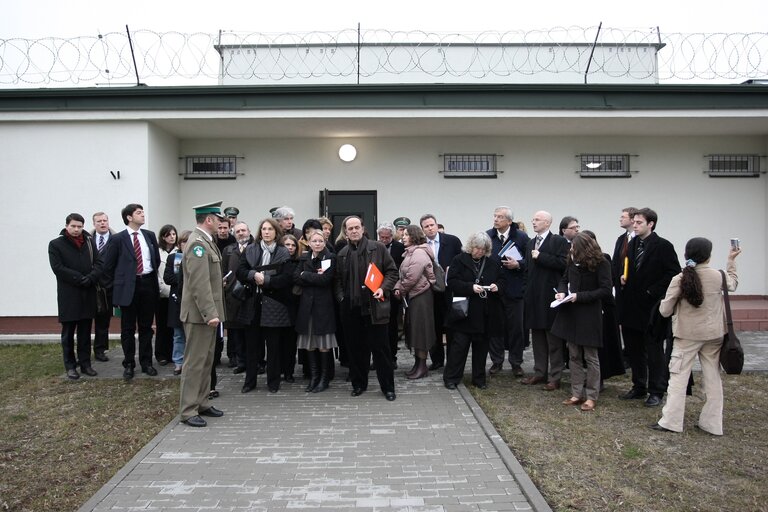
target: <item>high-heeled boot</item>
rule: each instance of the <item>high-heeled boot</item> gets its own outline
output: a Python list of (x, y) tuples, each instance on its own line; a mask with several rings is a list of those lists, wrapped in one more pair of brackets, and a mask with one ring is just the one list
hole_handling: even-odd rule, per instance
[(414, 363), (411, 369), (405, 372), (405, 376), (408, 377), (412, 375), (417, 370), (419, 363), (419, 358), (415, 356), (414, 357)]
[(310, 372), (310, 381), (306, 388), (305, 387), (305, 392), (311, 392), (319, 385), (321, 377), (320, 373), (319, 362), (319, 356), (317, 350), (308, 350), (306, 354), (307, 360), (309, 364)]
[(316, 393), (324, 391), (328, 389), (331, 376), (331, 372), (334, 364), (332, 354), (331, 352), (328, 351), (324, 352), (320, 352), (320, 361), (321, 375), (319, 384), (311, 392)]
[(414, 380), (422, 378), (428, 376), (428, 368), (426, 362), (426, 358), (420, 358), (415, 372), (406, 378), (410, 380)]

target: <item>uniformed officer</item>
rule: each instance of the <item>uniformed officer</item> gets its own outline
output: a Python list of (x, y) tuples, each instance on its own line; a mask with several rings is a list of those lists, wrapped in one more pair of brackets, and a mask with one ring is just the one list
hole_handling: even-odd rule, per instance
[(411, 224), (411, 220), (409, 218), (402, 216), (404, 217), (398, 217), (392, 222), (396, 229), (396, 231), (394, 234), (394, 239), (399, 242), (401, 241), (403, 233), (407, 227)]
[(180, 411), (181, 421), (193, 427), (204, 427), (208, 423), (200, 416), (221, 417), (224, 413), (211, 405), (208, 398), (217, 332), (225, 319), (221, 256), (214, 239), (219, 220), (225, 218), (221, 211), (221, 202), (194, 207), (197, 226), (190, 238), (183, 255), (182, 265), (184, 288), (182, 295), (180, 319), (183, 323), (186, 339), (180, 395)]
[(234, 236), (234, 227), (238, 222), (238, 217), (240, 212), (238, 208), (233, 206), (229, 206), (223, 210), (224, 214), (229, 221), (230, 229), (230, 233)]

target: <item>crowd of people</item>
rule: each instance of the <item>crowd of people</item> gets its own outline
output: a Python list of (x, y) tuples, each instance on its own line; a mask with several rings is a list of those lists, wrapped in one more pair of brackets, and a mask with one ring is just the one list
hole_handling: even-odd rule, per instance
[[(93, 214), (93, 232), (86, 231), (84, 217), (76, 212), (66, 217), (64, 231), (49, 244), (50, 263), (57, 280), (63, 357), (68, 379), (97, 375), (90, 360), (107, 361), (109, 319), (119, 313), (124, 380), (132, 380), (136, 366), (136, 332), (141, 372), (157, 376), (154, 364), (171, 365), (182, 380), (180, 416), (190, 426), (205, 426), (204, 417), (224, 414), (212, 405), (224, 346), (231, 372), (243, 375), (242, 394), (255, 390), (259, 375), (265, 375), (267, 391), (277, 394), (283, 382), (294, 383), (297, 363), (307, 381), (305, 392), (325, 392), (335, 378), (336, 361), (347, 367), (352, 397), (367, 392), (369, 371), (375, 371), (381, 392), (388, 401), (396, 400), (395, 373), (401, 331), (414, 362), (403, 377), (414, 381), (442, 368), (445, 387), (453, 390), (462, 380), (470, 348), (472, 352), (471, 384), (483, 390), (507, 362), (520, 383), (550, 392), (560, 389), (564, 369), (570, 368), (570, 397), (561, 403), (589, 412), (595, 409), (605, 380), (631, 369), (633, 387), (619, 397), (626, 400), (642, 399), (647, 407), (661, 406), (665, 392), (670, 394), (655, 430), (681, 431), (686, 388), (695, 354), (701, 357), (707, 401), (698, 427), (713, 434), (722, 435), (722, 391), (716, 359), (723, 333), (720, 273), (708, 267), (712, 245), (707, 239), (693, 238), (686, 247), (683, 272), (673, 245), (656, 234), (658, 216), (651, 208), (624, 208), (619, 221), (622, 231), (610, 255), (601, 248), (593, 232), (581, 229), (577, 217), (563, 217), (557, 233), (552, 232), (553, 215), (543, 210), (532, 215), (530, 236), (506, 205), (493, 210), (493, 228), (469, 235), (464, 241), (446, 232), (433, 214), (423, 214), (415, 224), (405, 216), (376, 226), (373, 237), (359, 216), (344, 218), (337, 238), (332, 241), (333, 223), (327, 218), (310, 219), (298, 230), (291, 207), (275, 208), (253, 228), (238, 218), (239, 209), (215, 203), (195, 207), (196, 229), (179, 234), (173, 225), (164, 225), (157, 236), (145, 228), (144, 207), (132, 202), (120, 212), (127, 229), (114, 232), (104, 211)], [(734, 260), (741, 250), (733, 247), (728, 257), (728, 289), (735, 290), (737, 278)], [(526, 376), (521, 368), (526, 344), (532, 343), (533, 373)]]

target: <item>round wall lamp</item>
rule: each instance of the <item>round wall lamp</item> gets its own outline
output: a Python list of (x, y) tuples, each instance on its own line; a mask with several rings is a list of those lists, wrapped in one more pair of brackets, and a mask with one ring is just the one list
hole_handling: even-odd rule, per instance
[(353, 145), (349, 144), (345, 144), (340, 147), (338, 153), (341, 160), (345, 162), (349, 162), (353, 161), (356, 157), (357, 151)]

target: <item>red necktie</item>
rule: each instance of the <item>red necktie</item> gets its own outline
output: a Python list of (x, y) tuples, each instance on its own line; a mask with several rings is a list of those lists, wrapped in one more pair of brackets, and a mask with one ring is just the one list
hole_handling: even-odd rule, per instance
[(138, 233), (134, 231), (133, 236), (133, 243), (137, 264), (137, 275), (142, 275), (144, 270), (143, 264), (143, 260), (141, 248), (138, 238)]

